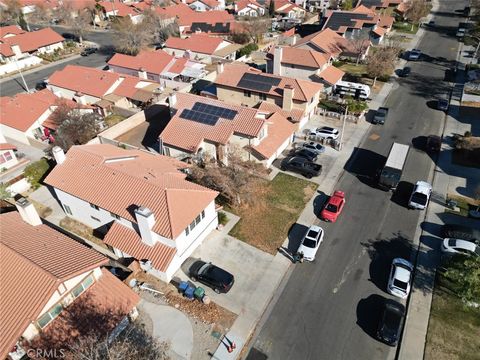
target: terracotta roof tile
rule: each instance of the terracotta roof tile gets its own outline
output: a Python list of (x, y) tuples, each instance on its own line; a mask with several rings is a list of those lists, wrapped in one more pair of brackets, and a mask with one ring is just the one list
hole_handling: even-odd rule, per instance
[(102, 208), (132, 222), (137, 222), (131, 208), (142, 206), (149, 208), (155, 216), (155, 223), (152, 230), (159, 235), (172, 239), (177, 238), (191, 221), (216, 198), (217, 192), (185, 180), (186, 175), (178, 170), (188, 166), (174, 159), (164, 156), (156, 155), (136, 150), (125, 150), (112, 145), (98, 144), (94, 145), (73, 146), (67, 154), (65, 162), (55, 167), (45, 180), (45, 183)]
[[(282, 48), (282, 56), (281, 63), (298, 65), (308, 67), (314, 68), (318, 68), (324, 66), (329, 60), (329, 56), (321, 53), (317, 51), (304, 49), (300, 48), (295, 48), (286, 46)], [(269, 54), (274, 54), (274, 50), (273, 46)]]
[(275, 154), (275, 153), (279, 148), (288, 138), (292, 136), (296, 129), (296, 125), (287, 120), (282, 114), (278, 113), (273, 113), (267, 120), (268, 127), (267, 134), (265, 138), (261, 140), (260, 144), (251, 147), (266, 159), (268, 159)]
[(10, 34), (12, 35), (16, 35), (25, 33), (26, 32), (17, 25), (10, 25), (8, 26), (4, 26), (0, 27), (0, 38), (2, 38), (7, 35)]
[[(263, 126), (265, 120), (256, 117), (257, 110), (245, 107), (227, 104), (221, 101), (207, 98), (191, 94), (176, 93), (177, 101), (174, 106), (176, 113), (172, 118), (160, 136), (164, 143), (184, 150), (188, 152), (196, 152), (203, 140), (223, 144), (227, 144), (231, 136), (235, 133), (250, 137), (254, 137), (258, 135)], [(194, 121), (184, 119), (179, 116), (184, 109), (191, 109), (195, 103), (202, 103), (237, 111), (237, 114), (233, 120), (224, 119), (220, 118), (215, 125), (209, 125)]]
[(294, 100), (308, 102), (314, 95), (323, 90), (323, 86), (324, 85), (307, 81), (284, 77), (266, 73), (263, 73), (259, 70), (249, 67), (248, 65), (232, 63), (232, 64), (225, 65), (223, 73), (219, 74), (214, 82), (219, 85), (239, 89), (238, 84), (244, 74), (249, 73), (258, 74), (262, 76), (280, 79), (280, 82), (278, 86), (273, 86), (267, 93), (274, 96), (281, 97), (283, 96), (283, 90), (286, 85), (292, 86), (294, 89)]
[(176, 253), (176, 248), (168, 246), (162, 243), (158, 242), (153, 246), (149, 246), (142, 242), (140, 235), (135, 231), (117, 222), (114, 222), (104, 239), (104, 242), (109, 245), (121, 250), (121, 251), (130, 255), (136, 259), (139, 260), (147, 259), (151, 261), (154, 268), (160, 271), (165, 272), (167, 269)]
[(22, 52), (31, 52), (43, 47), (65, 41), (63, 37), (50, 28), (46, 28), (35, 31), (27, 32), (14, 36), (1, 39), (5, 44), (9, 44), (10, 46), (17, 45), (19, 46)]
[(165, 45), (167, 48), (183, 50), (190, 50), (190, 51), (204, 54), (213, 55), (220, 45), (225, 40), (219, 37), (215, 37), (202, 34), (192, 34), (190, 37), (182, 39), (183, 38), (172, 37), (168, 38)]
[(20, 215), (16, 212), (0, 214), (0, 252), (2, 256), (0, 268), (0, 316), (2, 323), (0, 330), (0, 357), (4, 359), (30, 322), (35, 320), (61, 282), (93, 269), (109, 261), (105, 257), (58, 232), (45, 225), (33, 226), (23, 221)]
[(344, 52), (350, 51), (351, 46), (348, 40), (344, 38), (329, 28), (325, 28), (325, 29), (318, 32), (312, 34), (299, 40), (295, 46), (296, 47), (300, 47), (310, 44), (322, 51), (329, 54), (333, 57), (337, 57)]
[(181, 17), (187, 16), (195, 12), (195, 11), (191, 9), (188, 5), (181, 3), (177, 4), (176, 4), (166, 7), (157, 7), (153, 10), (158, 14), (166, 18)]
[(274, 113), (276, 112), (281, 114), (286, 118), (293, 122), (294, 123), (299, 123), (304, 116), (305, 114), (304, 110), (294, 108), (290, 111), (286, 111), (277, 105), (269, 102), (264, 101), (259, 104), (258, 109), (263, 111), (265, 112)]
[(131, 56), (117, 53), (108, 61), (108, 65), (117, 66), (135, 70), (144, 69), (148, 72), (159, 74), (164, 71), (168, 64), (176, 58), (163, 51), (141, 51), (137, 56)]
[(335, 84), (345, 75), (345, 72), (331, 65), (330, 65), (318, 75), (320, 77), (330, 84), (334, 85)]
[(15, 145), (8, 143), (0, 143), (0, 150), (4, 150), (2, 151), (9, 150), (17, 150), (17, 147)]
[(242, 10), (248, 7), (252, 7), (251, 8), (256, 10), (258, 8), (264, 8), (264, 6), (263, 6), (256, 1), (254, 0), (238, 0), (236, 3), (236, 10), (237, 12)]

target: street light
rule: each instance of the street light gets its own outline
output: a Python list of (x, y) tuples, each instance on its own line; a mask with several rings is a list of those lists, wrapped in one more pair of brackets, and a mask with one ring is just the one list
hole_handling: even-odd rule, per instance
[(23, 82), (25, 90), (28, 92), (26, 93), (30, 93), (30, 89), (29, 89), (22, 72), (17, 62), (15, 55), (14, 56), (14, 61), (18, 71), (19, 72)]
[(346, 105), (345, 108), (345, 112), (343, 118), (342, 130), (340, 135), (339, 152), (342, 148), (343, 144), (343, 136), (345, 128), (346, 121), (348, 110), (348, 105)]

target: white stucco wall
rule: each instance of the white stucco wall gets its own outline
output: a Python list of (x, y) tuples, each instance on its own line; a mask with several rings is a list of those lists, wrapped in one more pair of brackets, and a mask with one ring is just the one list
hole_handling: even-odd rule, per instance
[(25, 133), (0, 123), (0, 128), (2, 133), (7, 137), (15, 140), (25, 144), (29, 145), (29, 143), (27, 137)]
[(212, 9), (203, 3), (199, 1), (192, 2), (194, 3), (189, 4), (189, 7), (196, 11), (201, 12), (202, 12)]
[(0, 169), (8, 169), (18, 164), (18, 161), (13, 150), (6, 150), (4, 151), (0, 151), (0, 156), (8, 156), (8, 154), (10, 155), (11, 159), (12, 160), (8, 160), (0, 164)]
[[(70, 99), (74, 99), (76, 91), (74, 91), (60, 87), (51, 84), (47, 84), (47, 88), (51, 91), (57, 96), (63, 98)], [(84, 99), (85, 97), (86, 104), (91, 104), (95, 103), (100, 100), (100, 98), (85, 94), (84, 95)]]
[(38, 48), (37, 52), (41, 54), (46, 53), (52, 53), (56, 50), (59, 49), (63, 49), (63, 43), (61, 42), (57, 42), (59, 43), (52, 44), (44, 47)]

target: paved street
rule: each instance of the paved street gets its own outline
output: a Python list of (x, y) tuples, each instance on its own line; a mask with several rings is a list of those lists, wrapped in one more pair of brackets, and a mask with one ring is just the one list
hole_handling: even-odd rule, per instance
[[(426, 55), (421, 61), (408, 64), (413, 68), (410, 78), (398, 80), (398, 84), (387, 99), (386, 104), (390, 109), (390, 115), (385, 126), (373, 126), (362, 146), (354, 152), (338, 185), (347, 195), (347, 205), (338, 223), (332, 224), (320, 223), (327, 233), (314, 263), (297, 265), (253, 344), (255, 349), (273, 359), (394, 359), (396, 349), (382, 344), (374, 339), (381, 299), (390, 296), (385, 291), (392, 258), (399, 257), (410, 259), (414, 254), (418, 240), (414, 236), (420, 218), (424, 216), (423, 212), (407, 210), (405, 205), (414, 182), (428, 179), (433, 163), (432, 159), (424, 152), (411, 147), (402, 181), (395, 195), (376, 189), (370, 178), (378, 167), (382, 165), (393, 141), (411, 145), (415, 137), (442, 133), (445, 114), (434, 108), (436, 96), (447, 93), (450, 85), (444, 81), (447, 71), (454, 63), (457, 53), (458, 43), (453, 32), (461, 18), (454, 15), (453, 11), (464, 6), (462, 2), (451, 0), (441, 2), (440, 9), (433, 15), (437, 26), (427, 31), (418, 46)], [(299, 237), (303, 234), (299, 233), (290, 237)]]
[[(85, 57), (75, 57), (67, 61), (56, 64), (51, 64), (54, 66), (46, 66), (40, 67), (34, 70), (26, 70), (24, 73), (25, 80), (28, 86), (31, 90), (34, 89), (36, 84), (48, 77), (54, 72), (61, 69), (70, 64), (92, 67), (102, 67), (106, 65), (105, 61), (109, 55), (109, 47), (112, 46), (112, 37), (110, 33), (106, 32), (94, 32), (90, 31), (85, 37), (85, 40), (97, 43), (101, 50), (96, 53)], [(18, 75), (13, 78), (0, 80), (0, 96), (11, 96), (25, 91), (20, 75)], [(70, 32), (66, 28), (55, 26), (51, 27), (60, 34)]]

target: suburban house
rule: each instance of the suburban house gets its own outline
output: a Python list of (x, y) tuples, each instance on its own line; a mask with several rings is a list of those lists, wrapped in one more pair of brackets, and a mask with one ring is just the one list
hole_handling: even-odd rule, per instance
[(166, 41), (164, 51), (174, 56), (180, 56), (200, 61), (207, 64), (211, 64), (221, 60), (235, 60), (236, 53), (242, 46), (221, 38), (202, 34), (193, 34), (186, 38), (169, 37)]
[(191, 83), (205, 76), (205, 64), (190, 59), (186, 56), (173, 56), (162, 50), (155, 51), (142, 51), (135, 56), (131, 56), (117, 53), (108, 61), (109, 69), (115, 73), (136, 76), (140, 78), (154, 81), (161, 84), (170, 85), (175, 88), (177, 83)]
[(247, 16), (254, 17), (261, 16), (265, 15), (266, 10), (263, 6), (259, 4), (256, 0), (240, 0), (235, 2), (234, 6), (235, 14), (239, 16)]
[(324, 84), (324, 90), (330, 92), (337, 82), (341, 80), (345, 73), (341, 70), (334, 67), (331, 63), (331, 58), (329, 55), (313, 50), (298, 48), (275, 46), (267, 56), (267, 72), (277, 75), (309, 81), (320, 82)]
[(334, 31), (326, 27), (325, 29), (307, 36), (295, 42), (292, 46), (296, 48), (309, 49), (314, 50), (329, 55), (333, 60), (345, 58), (357, 58), (358, 55), (362, 60), (367, 55), (371, 44), (367, 40), (364, 48), (354, 46), (354, 44), (349, 40), (343, 37)]
[(46, 28), (30, 32), (22, 31), (18, 26), (12, 25), (0, 28), (0, 60), (3, 62), (9, 62), (27, 57), (31, 55), (51, 53), (58, 49), (63, 49), (63, 44), (64, 38), (50, 28)]
[(169, 157), (138, 150), (128, 150), (108, 144), (73, 146), (66, 155), (56, 146), (53, 151), (57, 164), (44, 181), (53, 188), (57, 198), (67, 215), (105, 234), (104, 242), (118, 257), (138, 260), (143, 269), (167, 283), (180, 266), (203, 241), (218, 224), (217, 214), (215, 204), (216, 192), (186, 180), (186, 172), (187, 164)]
[(67, 65), (66, 67), (53, 73), (49, 78), (47, 88), (59, 97), (73, 100), (80, 104), (94, 105), (99, 108), (104, 115), (109, 111), (110, 107), (115, 106), (123, 108), (129, 108), (142, 107), (156, 101), (160, 84), (151, 80), (100, 70), (99, 69), (73, 65)]
[(11, 168), (18, 164), (19, 162), (16, 156), (15, 151), (17, 150), (16, 146), (11, 144), (7, 142), (0, 128), (0, 171), (4, 172), (3, 171)]
[(212, 11), (200, 12), (193, 11), (190, 13), (180, 14), (177, 19), (177, 23), (179, 27), (180, 36), (186, 36), (187, 34), (202, 33), (226, 37), (230, 36), (232, 31), (238, 28), (239, 26), (235, 21), (234, 16), (226, 11), (218, 10), (210, 10)]
[(325, 10), (329, 8), (332, 1), (328, 0), (296, 0), (295, 2), (296, 4), (301, 6), (300, 2), (301, 3), (305, 4), (305, 7), (311, 12), (315, 11), (316, 10)]
[(362, 5), (368, 8), (375, 9), (373, 10), (378, 10), (385, 9), (390, 7), (394, 8), (406, 1), (402, 0), (360, 0), (358, 4), (358, 5)]
[(166, 127), (160, 135), (160, 142), (163, 154), (177, 158), (193, 157), (204, 160), (213, 159), (223, 164), (228, 164), (228, 157), (231, 152), (239, 151), (239, 155), (246, 160), (258, 161), (268, 168), (273, 162), (291, 142), (297, 126), (288, 120), (283, 114), (240, 106), (227, 104), (221, 101), (207, 98), (193, 94), (177, 93), (169, 97), (171, 118)]
[(306, 10), (303, 8), (287, 0), (269, 0), (274, 2), (274, 10), (275, 14), (280, 15), (285, 18), (294, 19), (303, 19), (306, 14)]
[(97, 2), (103, 9), (103, 19), (119, 18), (129, 17), (133, 24), (139, 24), (143, 19), (143, 14), (134, 7), (130, 6), (119, 0), (105, 0)]
[(218, 75), (215, 81), (217, 97), (220, 100), (233, 104), (253, 107), (264, 101), (272, 103), (277, 105), (287, 112), (293, 109), (299, 109), (303, 111), (304, 115), (299, 124), (299, 128), (302, 128), (314, 113), (317, 107), (320, 96), (323, 90), (323, 85), (319, 83), (264, 73), (257, 69), (252, 68), (244, 64), (219, 64), (217, 71)]
[(220, 1), (214, 0), (182, 0), (182, 2), (188, 4), (189, 7), (196, 11), (202, 12), (206, 11), (217, 10), (224, 10), (225, 8), (225, 0), (218, 0)]
[[(159, 15), (162, 18), (166, 25), (174, 22), (181, 18), (185, 18), (194, 13), (195, 11), (193, 10), (187, 5), (183, 3), (179, 3), (177, 4), (173, 4), (169, 6), (165, 7), (152, 7), (153, 11)], [(137, 6), (139, 5), (134, 5)]]
[[(1, 119), (0, 128), (3, 134), (7, 137), (25, 144), (29, 145), (31, 139), (36, 139), (40, 141), (53, 141), (52, 134), (58, 126), (51, 118), (54, 111), (63, 100), (54, 95), (50, 90), (46, 89), (33, 93), (20, 93), (11, 97), (0, 97), (0, 117)], [(78, 109), (83, 112), (93, 112), (92, 107), (79, 104), (72, 101), (66, 101), (67, 104)]]
[[(32, 204), (23, 197), (16, 201), (17, 210), (0, 214), (0, 224), (1, 228), (0, 247), (2, 258), (0, 277), (0, 292), (2, 296), (0, 303), (0, 312), (2, 319), (0, 330), (0, 358), (20, 359), (26, 357), (26, 351), (32, 347), (41, 346), (43, 335), (54, 343), (63, 344), (70, 342), (78, 335), (80, 328), (90, 329), (104, 335), (118, 331), (129, 318), (135, 318), (137, 314), (136, 306), (140, 297), (108, 271), (101, 267), (109, 262), (105, 257), (57, 231), (43, 224)], [(94, 323), (92, 314), (97, 314), (96, 319), (105, 319), (100, 323)], [(80, 312), (81, 308), (88, 308), (88, 312)]]
[(374, 10), (361, 5), (350, 11), (340, 11), (328, 10), (325, 15), (323, 29), (328, 28), (348, 39), (369, 40), (374, 44), (379, 44), (387, 33), (391, 30), (394, 20), (393, 16), (385, 15), (378, 15)]

